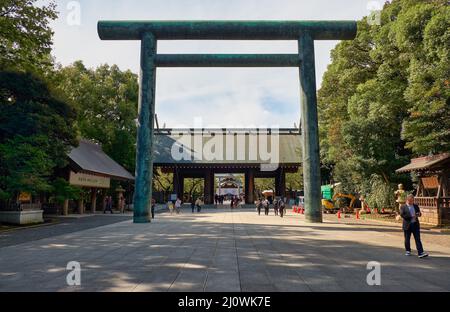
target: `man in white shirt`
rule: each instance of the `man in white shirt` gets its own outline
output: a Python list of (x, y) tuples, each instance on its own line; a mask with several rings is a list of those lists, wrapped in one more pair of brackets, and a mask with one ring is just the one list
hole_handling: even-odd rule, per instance
[(180, 198), (177, 198), (177, 199), (175, 203), (175, 209), (177, 214), (181, 213), (180, 212), (182, 202)]

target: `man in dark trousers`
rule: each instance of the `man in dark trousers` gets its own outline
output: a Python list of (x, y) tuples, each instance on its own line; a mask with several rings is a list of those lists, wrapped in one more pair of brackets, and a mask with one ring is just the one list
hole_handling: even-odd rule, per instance
[(424, 252), (420, 236), (420, 228), (419, 217), (421, 217), (421, 213), (420, 209), (418, 205), (414, 204), (414, 195), (410, 194), (406, 198), (406, 203), (400, 207), (400, 215), (403, 219), (403, 228), (405, 239), (405, 243), (406, 255), (409, 256), (411, 255), (410, 239), (412, 234), (415, 240), (419, 258), (423, 258), (428, 256), (428, 254)]
[(262, 214), (261, 213), (261, 210), (263, 206), (263, 200), (261, 199), (259, 199), (256, 204), (257, 208), (258, 215)]
[(266, 217), (267, 216), (269, 215), (269, 201), (266, 199), (263, 200), (263, 205)]
[(105, 210), (102, 212), (106, 213), (106, 211), (109, 211), (112, 215), (113, 213), (112, 207), (113, 205), (113, 201), (111, 196), (107, 196), (106, 199), (106, 201)]
[(152, 219), (154, 219), (155, 213), (156, 200), (153, 198), (152, 197), (151, 204), (151, 213)]
[(278, 201), (279, 213), (281, 218), (283, 218), (285, 210), (285, 203), (283, 198), (282, 198)]

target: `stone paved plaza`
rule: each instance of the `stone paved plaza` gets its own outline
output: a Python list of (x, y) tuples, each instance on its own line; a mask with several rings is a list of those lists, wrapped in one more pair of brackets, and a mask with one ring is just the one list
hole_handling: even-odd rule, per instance
[[(426, 259), (404, 256), (402, 233), (398, 225), (360, 224), (342, 224), (338, 221), (328, 220), (322, 224), (306, 224), (302, 216), (290, 213), (283, 219), (273, 216), (257, 216), (253, 210), (248, 210), (210, 209), (198, 214), (192, 214), (186, 210), (181, 215), (159, 214), (152, 224), (132, 224), (131, 220), (63, 233), (55, 232), (54, 236), (38, 237), (34, 240), (0, 245), (0, 291), (245, 291), (294, 291), (298, 292), (321, 291), (450, 291), (450, 235), (431, 231), (424, 231), (423, 236), (424, 247), (432, 255)], [(66, 264), (71, 261), (81, 262), (81, 286), (66, 286)], [(367, 286), (366, 277), (369, 272), (366, 267), (369, 261), (381, 262), (381, 286)], [(20, 236), (29, 230), (15, 231), (13, 235)]]

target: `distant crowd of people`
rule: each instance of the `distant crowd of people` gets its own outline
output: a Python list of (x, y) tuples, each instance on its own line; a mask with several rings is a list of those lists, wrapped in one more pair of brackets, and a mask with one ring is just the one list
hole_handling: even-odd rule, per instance
[(214, 198), (215, 205), (219, 205), (217, 204), (223, 205), (224, 201), (225, 201), (225, 197), (224, 195), (220, 195), (216, 194)]
[[(113, 200), (112, 196), (106, 196), (104, 199), (104, 205), (103, 213), (110, 212), (112, 215), (113, 213)], [(120, 213), (125, 213), (125, 204), (126, 206), (125, 197), (122, 195), (118, 198), (117, 203), (117, 207)]]
[(241, 194), (241, 196), (233, 195), (220, 195), (216, 194), (214, 197), (214, 203), (216, 206), (220, 205), (224, 205), (224, 202), (227, 200), (231, 201), (230, 202), (230, 208), (238, 208), (244, 200), (244, 198)]
[(269, 199), (265, 198), (261, 198), (256, 201), (256, 208), (259, 216), (260, 214), (261, 216), (261, 211), (264, 210), (264, 213), (267, 217), (269, 214), (270, 208), (273, 208), (275, 216), (279, 216), (278, 215), (282, 218), (286, 213), (286, 200), (282, 198), (276, 198), (272, 203)]
[[(175, 214), (173, 213), (180, 214), (181, 212), (181, 208), (183, 203), (181, 199), (178, 197), (175, 201), (169, 200), (167, 203), (167, 207), (171, 215)], [(195, 209), (199, 214), (201, 211), (203, 203), (204, 204), (202, 199), (203, 198), (199, 197), (196, 200), (192, 199), (191, 202), (191, 207), (192, 213), (195, 213)]]
[[(283, 198), (275, 198), (274, 200), (271, 198), (259, 198), (255, 203), (258, 214), (259, 216), (263, 210), (265, 215), (269, 215), (270, 209), (273, 209), (275, 216), (283, 217), (286, 213), (286, 204), (287, 200)], [(223, 205), (226, 200), (230, 200), (230, 208), (238, 208), (244, 200), (243, 196), (229, 195), (214, 195), (214, 205)], [(169, 200), (167, 203), (167, 208), (171, 215), (175, 214), (180, 214), (183, 203), (181, 199), (178, 196), (176, 200)], [(202, 196), (195, 199), (193, 197), (190, 204), (192, 213), (200, 213), (204, 204)], [(112, 196), (105, 196), (104, 213), (108, 212), (113, 213), (113, 200)], [(124, 213), (125, 201), (123, 196), (119, 198), (118, 207), (120, 212)], [(155, 219), (155, 211), (156, 203), (155, 199), (151, 199), (151, 218)]]

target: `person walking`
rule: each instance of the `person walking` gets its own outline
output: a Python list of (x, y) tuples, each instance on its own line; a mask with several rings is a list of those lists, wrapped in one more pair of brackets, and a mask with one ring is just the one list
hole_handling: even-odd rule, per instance
[(105, 214), (107, 210), (108, 211), (112, 214), (113, 214), (112, 205), (113, 204), (112, 201), (112, 196), (108, 196), (106, 199), (106, 203), (105, 210), (103, 211)]
[(266, 217), (267, 216), (269, 215), (269, 201), (266, 199), (263, 200), (263, 205)]
[(195, 205), (197, 208), (197, 212), (199, 213), (201, 212), (201, 208), (202, 202), (200, 198), (198, 198), (195, 203)]
[(152, 219), (154, 219), (155, 211), (156, 202), (154, 198), (152, 198), (151, 203), (151, 213)]
[(176, 214), (180, 214), (180, 210), (181, 208), (182, 202), (180, 198), (177, 198), (176, 202), (175, 203), (175, 208)]
[(411, 255), (410, 239), (412, 234), (414, 237), (419, 258), (423, 258), (429, 256), (424, 251), (420, 236), (420, 224), (418, 218), (422, 216), (419, 205), (414, 204), (414, 195), (410, 194), (406, 197), (406, 203), (400, 207), (400, 215), (403, 219), (403, 228), (405, 240), (406, 257)]
[(279, 212), (281, 218), (283, 218), (283, 217), (285, 213), (285, 202), (282, 197), (278, 202)]
[(166, 205), (167, 205), (167, 209), (168, 209), (171, 215), (173, 215), (174, 205), (172, 201), (170, 200), (169, 200)]
[(263, 206), (262, 200), (260, 199), (258, 199), (256, 203), (257, 211), (259, 216), (261, 214), (261, 210)]
[(194, 212), (195, 208), (195, 203), (194, 198), (192, 198), (191, 203), (191, 209), (193, 214), (195, 211)]
[(273, 203), (274, 212), (275, 216), (278, 216), (279, 207), (278, 206), (278, 199), (276, 198)]

